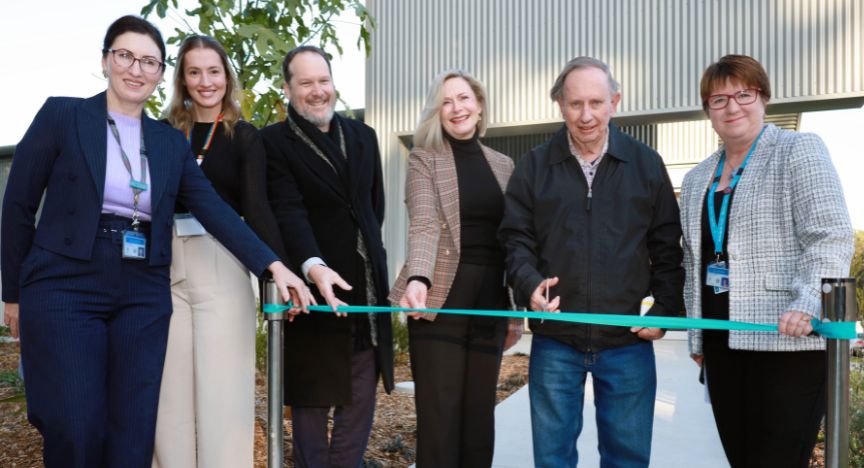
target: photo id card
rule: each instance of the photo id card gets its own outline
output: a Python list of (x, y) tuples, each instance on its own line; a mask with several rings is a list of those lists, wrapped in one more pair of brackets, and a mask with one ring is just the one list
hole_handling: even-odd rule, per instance
[(181, 237), (206, 235), (207, 231), (195, 217), (190, 214), (179, 214), (175, 216), (175, 228), (177, 236)]
[(706, 274), (706, 280), (705, 284), (708, 286), (713, 286), (715, 294), (718, 294), (728, 292), (730, 284), (729, 283), (729, 271), (726, 262), (721, 261), (719, 262), (713, 262), (708, 264)]
[(146, 236), (142, 233), (130, 230), (123, 231), (122, 253), (122, 257), (126, 259), (132, 259), (141, 260), (146, 259)]

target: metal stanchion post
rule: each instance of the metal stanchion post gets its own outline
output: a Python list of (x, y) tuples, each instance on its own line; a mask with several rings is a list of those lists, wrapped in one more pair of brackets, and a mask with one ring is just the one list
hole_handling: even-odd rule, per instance
[[(263, 314), (267, 325), (267, 360), (268, 426), (267, 430), (268, 442), (268, 468), (282, 468), (284, 464), (284, 437), (283, 416), (284, 388), (283, 384), (284, 374), (284, 336), (283, 327), (286, 314), (284, 312), (274, 313), (268, 312)], [(261, 299), (262, 309), (264, 304), (281, 304), (282, 300), (278, 289), (273, 280), (266, 280)]]
[[(845, 468), (849, 466), (849, 414), (850, 382), (850, 357), (849, 340), (827, 339), (828, 374), (827, 379), (827, 405), (825, 451), (825, 468)], [(857, 320), (857, 310), (854, 278), (823, 278), (822, 283), (822, 320), (848, 322)]]

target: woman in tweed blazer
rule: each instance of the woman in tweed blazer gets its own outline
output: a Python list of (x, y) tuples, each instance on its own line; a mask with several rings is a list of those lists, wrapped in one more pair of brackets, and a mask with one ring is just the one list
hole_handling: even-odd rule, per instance
[[(731, 466), (807, 467), (825, 408), (825, 340), (811, 335), (810, 319), (819, 315), (821, 277), (847, 276), (853, 249), (853, 234), (840, 183), (824, 144), (816, 135), (785, 131), (764, 123), (765, 109), (772, 93), (766, 72), (757, 61), (747, 56), (727, 55), (707, 68), (701, 80), (702, 105), (724, 145), (685, 176), (681, 191), (681, 211), (686, 272), (685, 299), (688, 316), (779, 325), (779, 332), (746, 332), (690, 331), (690, 350), (695, 362), (702, 364), (720, 437)], [(722, 263), (728, 268), (728, 290), (705, 284), (724, 275), (708, 275), (709, 264)], [(729, 213), (724, 217), (724, 197)], [(723, 218), (727, 219), (725, 232), (722, 228)]]
[[(408, 256), (390, 295), (390, 300), (401, 307), (438, 308), (503, 309), (510, 303), (504, 281), (504, 254), (495, 234), (503, 214), (503, 193), (514, 166), (511, 159), (480, 144), (478, 138), (485, 132), (486, 94), (481, 83), (463, 71), (454, 70), (442, 73), (433, 81), (414, 139), (415, 146), (409, 157), (406, 198), (409, 215)], [(415, 387), (418, 431), (417, 467), (463, 466), (476, 467), (491, 466), (494, 443), (494, 410), (496, 385), (506, 334), (511, 345), (522, 331), (515, 320), (508, 335), (508, 320), (495, 318), (411, 313), (409, 324), (410, 352)]]

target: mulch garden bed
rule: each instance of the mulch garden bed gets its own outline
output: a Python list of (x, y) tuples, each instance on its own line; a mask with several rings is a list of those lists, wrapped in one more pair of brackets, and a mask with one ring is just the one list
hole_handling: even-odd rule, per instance
[[(406, 467), (413, 463), (416, 434), (415, 408), (413, 395), (395, 392), (387, 396), (379, 384), (375, 418), (365, 459), (367, 468), (385, 468)], [(23, 402), (0, 403), (0, 468), (36, 468), (42, 466), (42, 443), (40, 435), (27, 421)], [(18, 343), (0, 342), (0, 400), (19, 395), (22, 390), (17, 375)], [(523, 355), (504, 356), (500, 375), (497, 396), (499, 402), (527, 383), (528, 357)], [(266, 468), (266, 376), (259, 372), (256, 391), (255, 466)], [(410, 369), (407, 357), (399, 357), (396, 362), (395, 377), (397, 382), (411, 380)], [(290, 420), (285, 420), (285, 466), (291, 467), (291, 439)]]
[[(17, 376), (18, 354), (18, 343), (0, 341), (0, 401), (12, 397), (16, 402), (0, 403), (0, 468), (42, 468), (42, 443), (40, 435), (27, 421), (24, 406), (19, 396), (23, 390)], [(416, 421), (413, 395), (395, 392), (387, 396), (379, 384), (375, 418), (365, 459), (367, 468), (386, 468), (407, 467), (413, 463), (416, 437)], [(497, 395), (498, 403), (527, 383), (528, 357), (523, 355), (503, 357)], [(266, 468), (266, 377), (259, 371), (256, 393), (255, 468)], [(407, 357), (399, 357), (396, 361), (395, 376), (397, 382), (411, 380), (410, 369)], [(291, 460), (291, 431), (290, 420), (285, 420), (285, 453), (286, 467), (293, 467)], [(811, 468), (824, 468), (824, 443), (819, 441), (810, 464)]]

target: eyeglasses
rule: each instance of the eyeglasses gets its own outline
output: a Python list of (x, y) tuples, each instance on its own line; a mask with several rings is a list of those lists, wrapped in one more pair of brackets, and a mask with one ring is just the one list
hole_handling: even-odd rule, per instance
[(135, 57), (132, 52), (124, 49), (105, 49), (104, 52), (111, 53), (112, 57), (113, 63), (119, 67), (126, 68), (130, 68), (138, 60), (142, 72), (149, 74), (157, 74), (164, 66), (164, 64), (152, 57), (147, 56), (139, 58)]
[(756, 101), (761, 89), (757, 88), (750, 88), (741, 90), (733, 94), (715, 94), (708, 97), (705, 102), (710, 109), (716, 110), (723, 109), (728, 106), (730, 99), (734, 99), (739, 105), (749, 105)]

